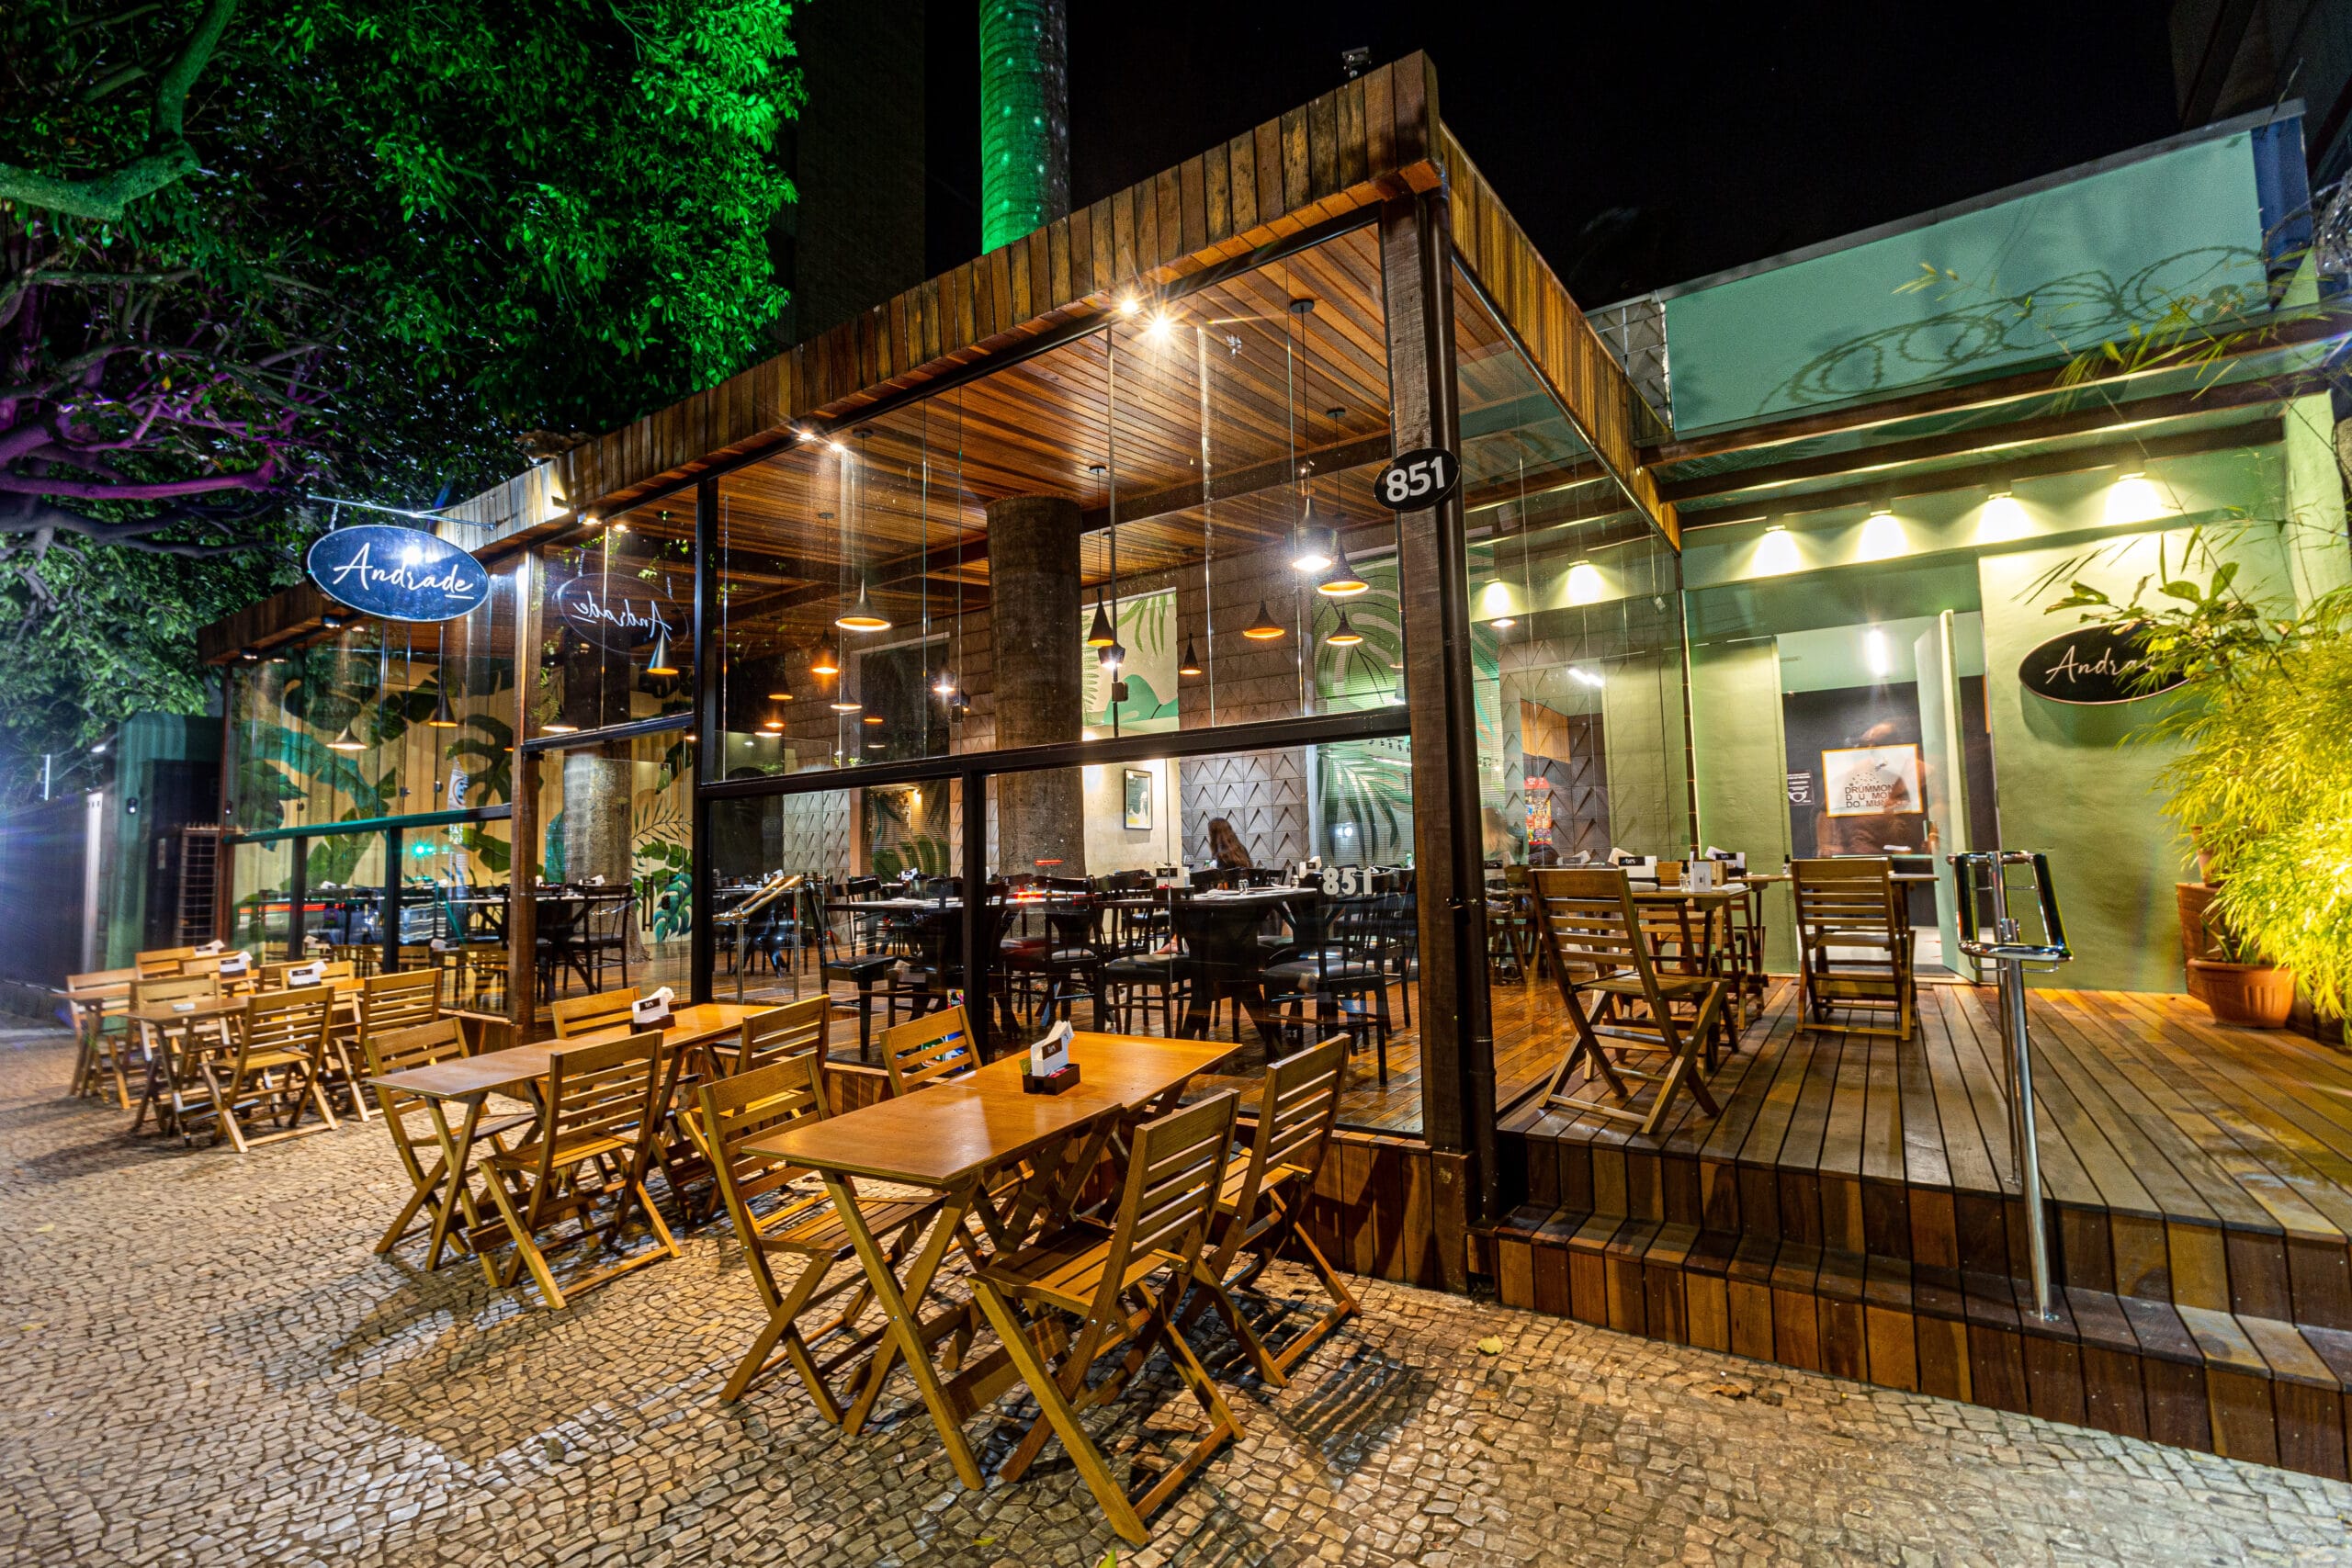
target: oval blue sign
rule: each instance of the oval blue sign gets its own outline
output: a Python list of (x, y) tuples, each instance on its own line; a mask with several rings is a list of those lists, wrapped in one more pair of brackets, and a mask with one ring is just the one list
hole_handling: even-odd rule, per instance
[(313, 582), (334, 599), (363, 614), (402, 622), (433, 622), (462, 617), (487, 601), (490, 576), (467, 550), (420, 529), (387, 525), (362, 525), (338, 529), (319, 538), (309, 549), (305, 567)]

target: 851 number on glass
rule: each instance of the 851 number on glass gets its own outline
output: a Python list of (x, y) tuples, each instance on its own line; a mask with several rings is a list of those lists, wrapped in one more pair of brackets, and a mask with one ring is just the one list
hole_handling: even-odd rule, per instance
[(1376, 502), (1395, 513), (1415, 511), (1439, 504), (1453, 493), (1461, 479), (1459, 458), (1447, 450), (1432, 447), (1413, 450), (1398, 455), (1376, 475), (1372, 484)]

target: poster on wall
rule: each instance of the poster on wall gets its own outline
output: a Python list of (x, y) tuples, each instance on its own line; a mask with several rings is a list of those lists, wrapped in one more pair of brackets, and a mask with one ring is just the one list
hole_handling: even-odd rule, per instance
[(1917, 745), (1895, 744), (1822, 751), (1823, 800), (1828, 817), (1873, 816), (1918, 812), (1922, 809)]
[(1148, 769), (1126, 768), (1124, 776), (1125, 828), (1133, 830), (1149, 830), (1153, 825), (1153, 773)]

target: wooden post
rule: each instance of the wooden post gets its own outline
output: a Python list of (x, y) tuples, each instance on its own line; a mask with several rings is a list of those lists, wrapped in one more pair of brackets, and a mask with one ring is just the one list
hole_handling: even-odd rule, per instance
[[(1424, 1135), (1440, 1155), (1467, 1155), (1472, 1169), (1461, 1197), (1473, 1221), (1490, 1218), (1496, 1190), (1493, 1035), (1486, 963), (1485, 908), (1464, 518), (1459, 492), (1438, 507), (1403, 514), (1399, 521), (1399, 558), (1414, 791), (1417, 905), (1423, 1005), (1421, 1038)], [(1394, 440), (1398, 452), (1431, 446), (1459, 452), (1448, 197), (1442, 189), (1389, 201), (1380, 217)], [(1447, 1247), (1442, 1265), (1450, 1286), (1467, 1270), (1460, 1247)]]
[(507, 925), (509, 952), (507, 994), (509, 1016), (516, 1042), (527, 1040), (536, 1014), (536, 852), (539, 838), (538, 808), (539, 753), (521, 750), (531, 735), (531, 716), (539, 671), (541, 613), (538, 556), (535, 549), (525, 553), (515, 571), (514, 673), (517, 704), (513, 721), (515, 748), (511, 767), (510, 884)]
[(722, 775), (725, 754), (724, 650), (721, 628), (719, 505), (718, 480), (706, 478), (695, 488), (695, 601), (694, 619), (695, 681), (696, 694), (693, 788), (691, 792), (689, 857), (690, 894), (690, 999), (698, 1005), (711, 1001), (715, 953), (711, 920), (716, 868), (713, 863), (712, 806), (702, 787), (706, 778)]
[[(308, 900), (307, 867), (309, 838), (299, 836), (287, 840), (291, 859), (288, 880), (289, 898), (289, 928), (288, 961), (300, 963), (304, 956), (302, 938), (303, 908)], [(255, 944), (261, 951), (256, 957), (266, 960), (266, 921), (262, 940)]]

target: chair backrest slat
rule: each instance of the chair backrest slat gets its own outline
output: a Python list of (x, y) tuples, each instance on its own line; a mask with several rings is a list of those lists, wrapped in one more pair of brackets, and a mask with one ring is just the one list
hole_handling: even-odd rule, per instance
[(181, 962), (195, 955), (197, 949), (192, 945), (138, 952), (133, 958), (139, 977), (151, 979), (175, 976), (178, 974)]
[[(461, 1026), (456, 1018), (446, 1018), (397, 1030), (378, 1030), (363, 1037), (362, 1044), (368, 1075), (375, 1077), (469, 1055)], [(396, 1118), (425, 1103), (423, 1097), (385, 1090), (381, 1091), (388, 1111)]]
[(174, 976), (141, 977), (133, 983), (131, 996), (132, 1008), (141, 1009), (178, 1001), (211, 1002), (219, 999), (220, 992), (218, 976)]
[(697, 1086), (695, 1131), (705, 1155), (720, 1173), (721, 1184), (740, 1229), (747, 1231), (752, 1223), (748, 1204), (801, 1174), (803, 1169), (781, 1159), (750, 1152), (747, 1144), (806, 1118), (821, 1118), (830, 1113), (818, 1059), (805, 1054), (782, 1057), (723, 1079), (707, 1080)]
[(560, 998), (551, 1004), (550, 1010), (557, 1038), (569, 1038), (630, 1023), (631, 1009), (640, 998), (641, 988), (634, 985), (585, 997)]
[(240, 1043), (247, 1055), (258, 1050), (283, 1050), (306, 1054), (324, 1046), (333, 1014), (334, 994), (331, 987), (322, 986), (257, 995), (247, 999), (241, 1014)]
[(1263, 1082), (1243, 1186), (1236, 1193), (1236, 1224), (1245, 1230), (1254, 1220), (1259, 1200), (1272, 1171), (1287, 1164), (1315, 1173), (1323, 1160), (1338, 1107), (1348, 1043), (1347, 1035), (1337, 1034), (1315, 1046), (1269, 1064)]
[(1630, 973), (1636, 976), (1655, 1016), (1662, 1008), (1645, 921), (1633, 900), (1625, 870), (1620, 867), (1532, 868), (1530, 878), (1537, 929), (1565, 1000), (1577, 983), (1570, 971), (1573, 964), (1596, 971), (1605, 977)]
[(740, 1074), (792, 1056), (813, 1055), (821, 1066), (828, 1046), (831, 1003), (830, 996), (822, 994), (750, 1015), (744, 1020), (729, 1074)]
[(1898, 919), (1891, 861), (1882, 857), (1792, 860), (1791, 867), (1798, 925), (1808, 937), (1824, 936), (1830, 945), (1836, 945), (1834, 932), (1842, 931), (1883, 937), (1889, 935), (1904, 922)]
[(560, 1146), (595, 1137), (627, 1138), (641, 1129), (652, 1112), (662, 1043), (661, 1032), (652, 1031), (550, 1053), (549, 1088), (542, 1117), (543, 1171), (552, 1174)]
[(358, 1002), (359, 1032), (363, 1042), (376, 1032), (407, 1029), (439, 1018), (442, 1008), (443, 972), (436, 968), (371, 976), (361, 983)]
[(882, 1036), (883, 1056), (894, 1097), (975, 1069), (980, 1065), (963, 1006), (957, 1004), (889, 1029)]
[(1129, 1263), (1138, 1256), (1162, 1252), (1178, 1258), (1180, 1274), (1189, 1270), (1201, 1249), (1229, 1154), (1238, 1100), (1233, 1090), (1226, 1090), (1142, 1125), (1135, 1135), (1125, 1187), (1094, 1314), (1106, 1317), (1113, 1309)]

